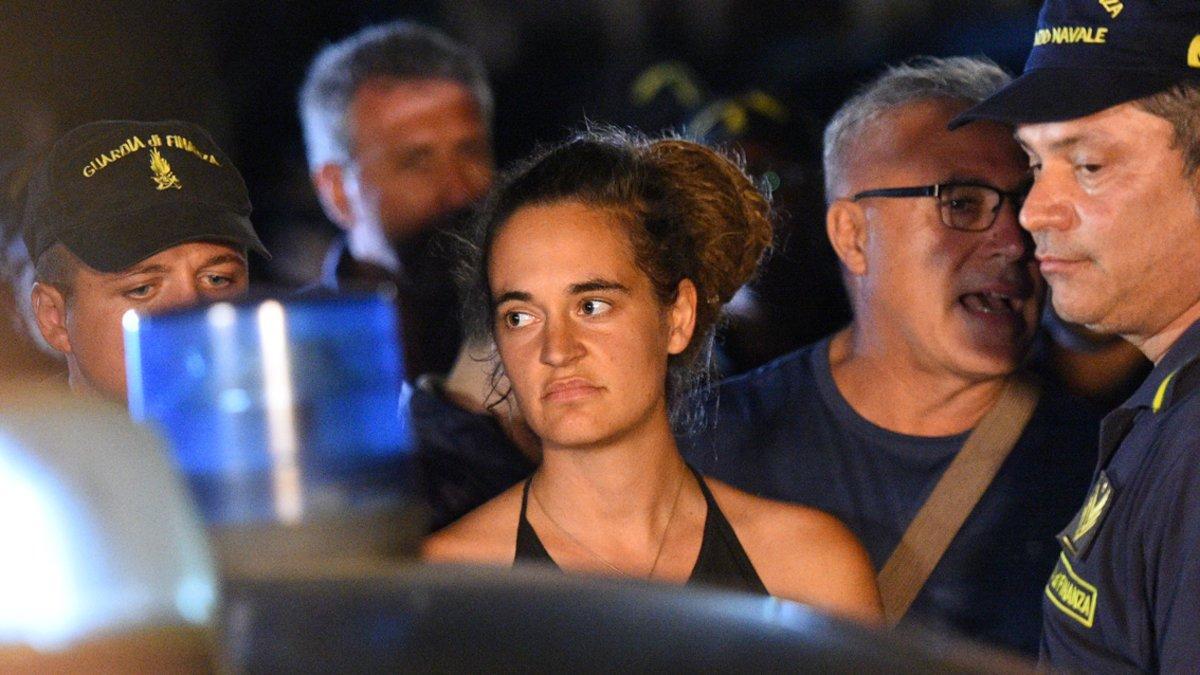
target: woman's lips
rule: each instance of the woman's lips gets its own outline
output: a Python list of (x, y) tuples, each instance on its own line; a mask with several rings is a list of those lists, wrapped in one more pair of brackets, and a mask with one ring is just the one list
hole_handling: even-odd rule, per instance
[(582, 378), (571, 378), (552, 382), (547, 386), (542, 396), (542, 401), (553, 402), (570, 402), (591, 396), (599, 392), (601, 388)]

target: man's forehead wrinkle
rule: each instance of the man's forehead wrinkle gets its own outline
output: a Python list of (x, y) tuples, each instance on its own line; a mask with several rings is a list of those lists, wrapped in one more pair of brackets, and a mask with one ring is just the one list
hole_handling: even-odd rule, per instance
[(124, 270), (105, 275), (106, 277), (116, 279), (122, 279), (143, 274), (161, 274), (169, 271), (169, 267), (162, 264), (152, 263), (154, 264), (138, 264)]
[(1114, 140), (1110, 135), (1111, 126), (1105, 124), (1113, 113), (1109, 110), (1080, 120), (1072, 120), (1023, 125), (1018, 126), (1015, 132), (1015, 136), (1020, 144), (1028, 150), (1033, 150), (1036, 144), (1037, 150), (1048, 151), (1062, 151), (1083, 144), (1095, 144), (1108, 143)]
[(859, 183), (857, 189), (868, 189), (885, 174), (907, 170), (917, 166), (917, 162), (926, 156), (940, 119), (949, 115), (943, 112), (947, 103), (940, 100), (926, 100), (909, 103), (873, 116), (862, 127), (849, 147), (848, 164), (844, 172), (849, 184)]
[(904, 135), (900, 130), (895, 128), (895, 121), (898, 111), (891, 111), (885, 114), (876, 116), (861, 127), (848, 144), (843, 170), (844, 180), (850, 185), (860, 184), (877, 180), (877, 176), (890, 170), (905, 159), (912, 151), (907, 144), (901, 142)]
[[(104, 274), (105, 278), (122, 279), (145, 274), (166, 274), (172, 270), (172, 265), (165, 264), (160, 262), (143, 262), (117, 272)], [(237, 252), (231, 250), (217, 252), (205, 258), (197, 269), (229, 263), (238, 264), (244, 266), (248, 264), (245, 256)]]
[(216, 264), (226, 262), (246, 263), (246, 259), (243, 255), (233, 252), (223, 252), (212, 255), (208, 258), (205, 264)]
[[(1063, 152), (1090, 140), (1089, 135), (1085, 132), (1076, 132), (1064, 135), (1058, 134), (1043, 135), (1039, 140), (1030, 139), (1021, 141), (1021, 145), (1028, 151), (1053, 152)], [(1033, 145), (1043, 146), (1034, 150)]]

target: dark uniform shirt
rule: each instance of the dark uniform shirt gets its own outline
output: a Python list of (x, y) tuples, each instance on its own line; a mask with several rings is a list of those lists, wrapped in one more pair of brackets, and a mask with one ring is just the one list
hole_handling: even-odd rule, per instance
[(1059, 537), (1062, 550), (1045, 590), (1045, 620), (1042, 652), (1043, 662), (1066, 669), (1094, 672), (1135, 671), (1200, 672), (1200, 362), (1200, 322), (1196, 322), (1175, 342), (1131, 399), (1103, 420), (1100, 459), (1085, 505)]
[[(688, 460), (703, 473), (762, 496), (816, 507), (836, 515), (860, 538), (877, 569), (881, 567), (967, 437), (966, 433), (944, 437), (916, 437), (882, 429), (859, 415), (840, 394), (830, 373), (827, 339), (720, 385), (715, 407), (715, 427), (686, 442)], [(1086, 489), (1095, 458), (1094, 439), (1101, 413), (1060, 392), (1047, 390), (1014, 449), (917, 596), (908, 615), (924, 624), (1036, 654), (1041, 624), (1041, 589), (1058, 553), (1054, 536), (1072, 516)]]
[(422, 374), (446, 374), (453, 364), (462, 341), (452, 261), (433, 233), (416, 236), (400, 253), (404, 273), (394, 273), (376, 264), (355, 259), (349, 251), (343, 238), (336, 239), (325, 256), (320, 286), (335, 291), (360, 290), (372, 291), (385, 284), (394, 287), (399, 320), (398, 333), (401, 337), (407, 380), (413, 381)]
[(431, 509), (430, 530), (437, 530), (471, 511), (531, 474), (536, 466), (508, 438), (493, 416), (468, 411), (445, 399), (436, 380), (431, 378), (422, 378), (417, 387), (407, 390), (412, 394), (408, 403), (417, 442), (415, 455), (419, 487)]

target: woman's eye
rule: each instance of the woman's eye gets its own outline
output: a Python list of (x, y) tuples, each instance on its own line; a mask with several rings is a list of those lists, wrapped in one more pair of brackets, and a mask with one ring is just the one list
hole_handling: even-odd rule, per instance
[(586, 316), (594, 316), (602, 314), (608, 311), (612, 308), (611, 304), (605, 301), (596, 299), (589, 299), (583, 301), (580, 306), (580, 313)]
[(505, 325), (510, 328), (519, 328), (527, 325), (532, 322), (533, 318), (531, 315), (525, 312), (512, 311), (504, 314), (503, 319)]

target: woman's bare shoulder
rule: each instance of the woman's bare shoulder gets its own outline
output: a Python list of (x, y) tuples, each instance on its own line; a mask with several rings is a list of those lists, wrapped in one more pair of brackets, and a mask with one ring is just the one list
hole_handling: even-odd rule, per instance
[[(744, 531), (747, 536), (771, 538), (781, 536), (802, 537), (807, 541), (810, 537), (819, 541), (831, 535), (837, 541), (847, 536), (854, 541), (853, 536), (838, 519), (827, 513), (810, 507), (763, 498), (733, 487), (715, 479), (705, 478), (706, 482), (726, 517), (740, 534)], [(822, 540), (821, 547), (827, 547), (829, 542)]]
[(871, 623), (879, 621), (881, 612), (874, 570), (865, 549), (851, 531), (832, 515), (813, 508), (761, 498), (712, 479), (706, 479), (714, 496), (762, 580), (772, 595), (804, 602), (833, 613)]
[(429, 562), (453, 562), (507, 565), (513, 561), (522, 492), (524, 482), (521, 482), (442, 529), (427, 537), (422, 544), (422, 558)]

